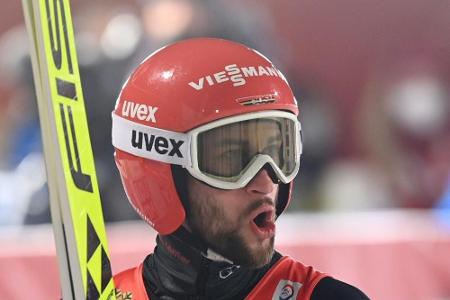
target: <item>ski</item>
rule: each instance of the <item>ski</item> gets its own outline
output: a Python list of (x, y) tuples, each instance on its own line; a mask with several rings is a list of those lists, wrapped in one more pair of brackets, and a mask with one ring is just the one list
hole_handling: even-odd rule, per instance
[(112, 277), (107, 240), (87, 121), (77, 59), (69, 0), (22, 0), (25, 19), (30, 42), (30, 53), (37, 98), (50, 197), (51, 213), (57, 253), (63, 299), (115, 299), (114, 285)]

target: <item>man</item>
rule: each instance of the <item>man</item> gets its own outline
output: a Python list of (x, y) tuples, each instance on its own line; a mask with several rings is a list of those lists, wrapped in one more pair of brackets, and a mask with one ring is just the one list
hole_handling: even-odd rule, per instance
[(274, 250), (275, 220), (289, 204), (293, 180), (299, 168), (302, 148), (297, 103), (283, 74), (266, 58), (254, 50), (233, 42), (216, 39), (202, 38), (182, 41), (161, 49), (151, 55), (137, 68), (124, 85), (114, 110), (112, 135), (116, 161), (128, 198), (138, 214), (159, 233), (155, 250), (142, 264), (114, 276), (120, 299), (279, 299), (368, 299), (361, 291), (280, 254)]

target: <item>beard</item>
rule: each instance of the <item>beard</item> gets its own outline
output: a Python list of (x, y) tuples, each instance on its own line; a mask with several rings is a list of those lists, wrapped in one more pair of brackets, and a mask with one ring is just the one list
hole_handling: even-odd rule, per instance
[(250, 268), (259, 268), (269, 263), (272, 257), (274, 250), (274, 237), (270, 238), (269, 243), (265, 245), (262, 244), (256, 249), (250, 247), (246, 241), (242, 230), (248, 225), (248, 217), (250, 213), (260, 206), (271, 201), (262, 199), (249, 205), (239, 217), (237, 221), (231, 221), (227, 219), (224, 210), (212, 196), (202, 196), (196, 195), (194, 200), (189, 192), (189, 202), (186, 222), (193, 234), (198, 236), (214, 251), (231, 261), (235, 264)]

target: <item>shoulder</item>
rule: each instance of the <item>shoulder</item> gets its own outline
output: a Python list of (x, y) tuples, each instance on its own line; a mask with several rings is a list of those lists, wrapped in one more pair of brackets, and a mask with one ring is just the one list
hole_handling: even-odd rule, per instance
[(297, 280), (302, 284), (300, 294), (302, 298), (314, 300), (369, 300), (368, 296), (364, 294), (361, 290), (349, 284), (333, 278), (329, 275), (316, 270), (310, 266), (306, 266), (299, 262), (289, 257), (285, 257), (280, 267), (284, 265), (284, 269), (290, 269), (289, 273), (289, 277)]
[(312, 292), (320, 280), (327, 276), (327, 275), (314, 269), (313, 267), (305, 265), (287, 256), (284, 256), (275, 263), (258, 283), (247, 299), (265, 299), (269, 295), (273, 295), (272, 299), (282, 299), (287, 295), (292, 299), (309, 299)]
[(310, 299), (313, 300), (369, 300), (368, 296), (363, 293), (362, 291), (355, 287), (344, 282), (335, 279), (331, 277), (325, 277), (320, 280), (317, 284), (313, 291)]
[(150, 300), (147, 294), (144, 284), (142, 274), (142, 270), (143, 266), (142, 264), (138, 266), (121, 272), (117, 274), (113, 277), (116, 288), (116, 295), (118, 299), (136, 299), (143, 300), (147, 299)]
[(275, 263), (264, 276), (246, 299), (267, 299), (268, 294), (273, 299), (321, 300), (367, 300), (369, 299), (365, 294), (355, 287), (333, 278), (326, 274), (315, 269), (311, 266), (307, 266), (285, 255)]
[(284, 256), (272, 267), (270, 271), (274, 276), (278, 276), (286, 278), (300, 282), (304, 286), (315, 286), (320, 280), (328, 275), (319, 271), (315, 269), (311, 266), (304, 265), (303, 263), (299, 262), (288, 256)]

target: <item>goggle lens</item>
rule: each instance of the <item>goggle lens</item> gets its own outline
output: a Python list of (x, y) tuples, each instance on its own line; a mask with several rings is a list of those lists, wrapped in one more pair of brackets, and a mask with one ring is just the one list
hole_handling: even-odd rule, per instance
[(257, 156), (262, 155), (268, 155), (287, 177), (295, 171), (296, 157), (296, 150), (297, 136), (295, 122), (290, 119), (274, 117), (266, 118), (251, 119), (214, 128), (199, 134), (197, 139), (198, 145), (198, 164), (200, 171), (211, 176), (225, 181), (232, 182), (237, 181), (242, 174), (249, 168)]

